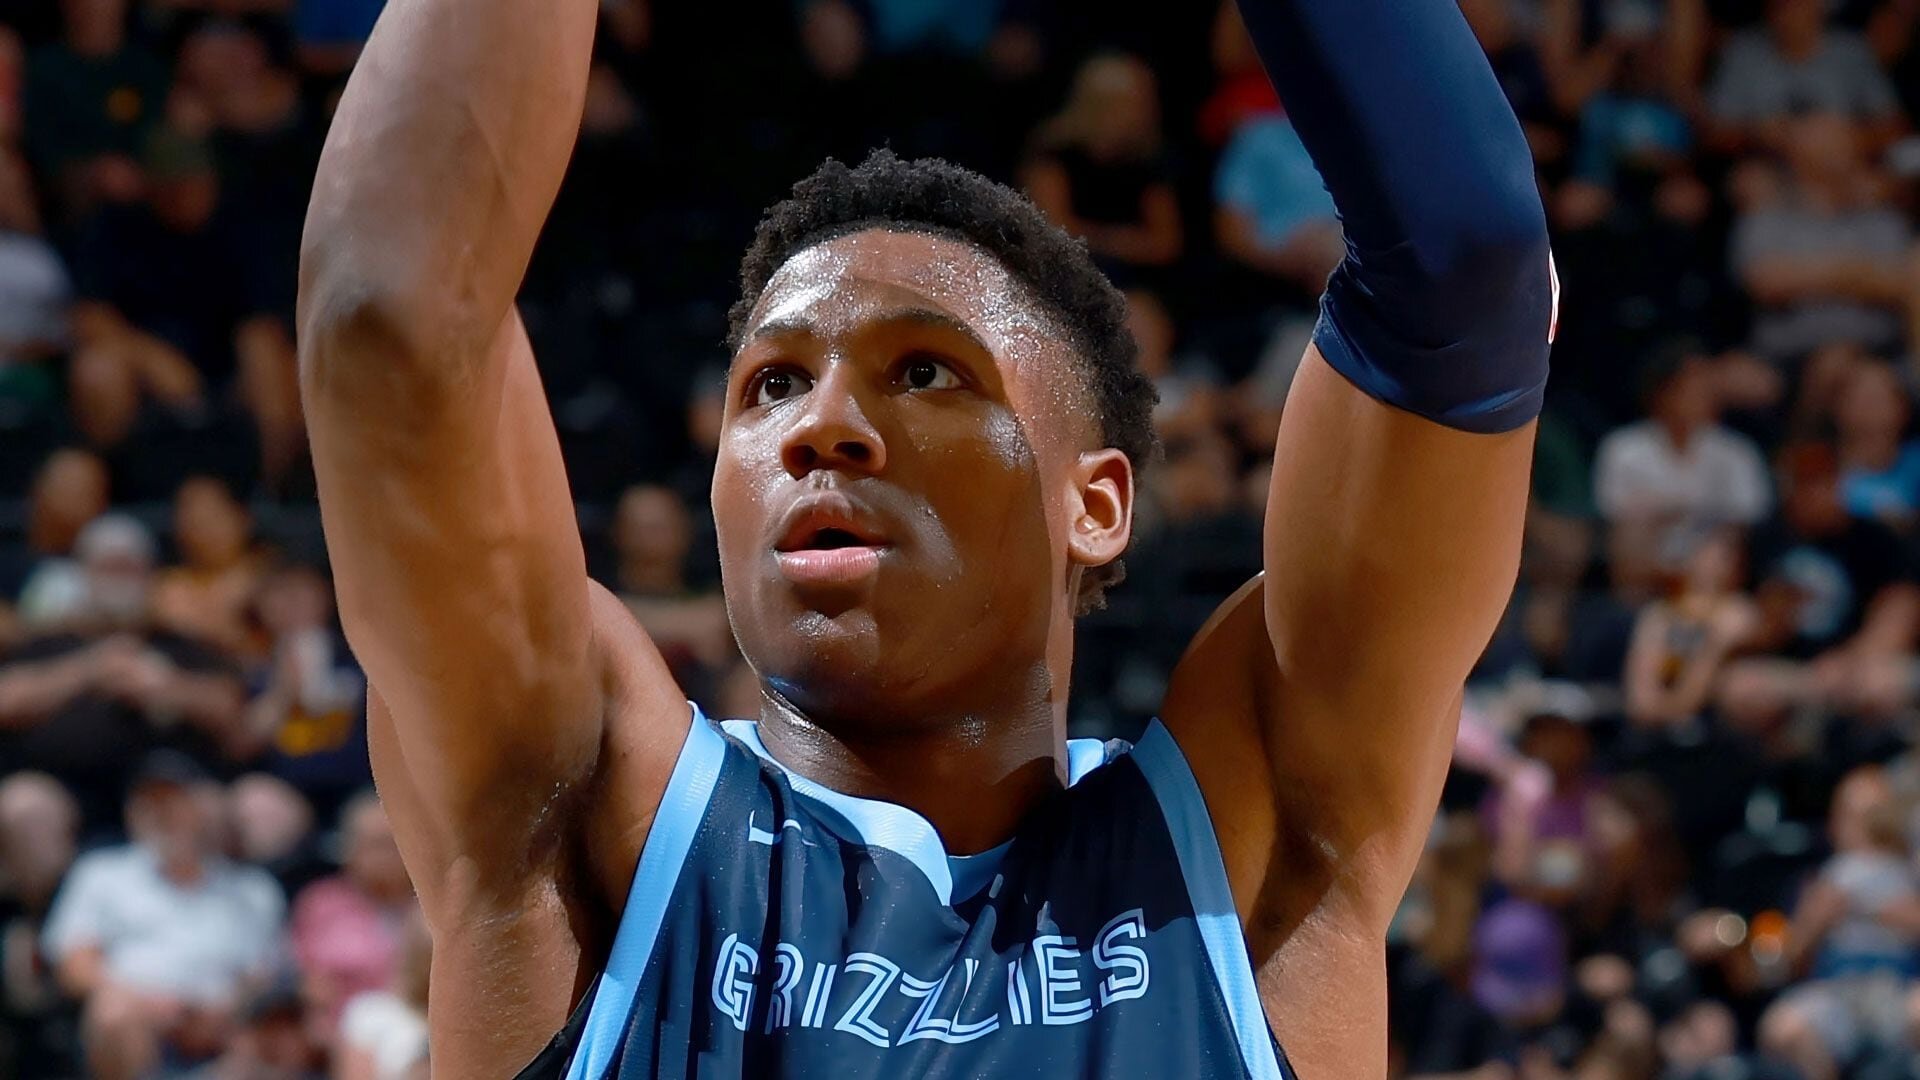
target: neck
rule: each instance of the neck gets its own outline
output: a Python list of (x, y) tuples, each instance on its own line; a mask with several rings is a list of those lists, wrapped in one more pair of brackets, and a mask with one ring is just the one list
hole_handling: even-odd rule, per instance
[(196, 856), (181, 856), (175, 857), (163, 856), (160, 862), (160, 869), (163, 876), (177, 885), (188, 886), (197, 885), (205, 875), (204, 861)]
[(1696, 426), (1689, 423), (1678, 423), (1661, 420), (1659, 426), (1675, 449), (1683, 452), (1687, 450), (1697, 430)]
[(933, 825), (949, 852), (958, 855), (987, 851), (1008, 839), (1033, 805), (1063, 784), (1063, 729), (1046, 687), (1052, 683), (1042, 667), (1030, 687), (998, 708), (967, 709), (898, 726), (840, 722), (804, 713), (772, 690), (764, 690), (760, 734), (769, 751), (781, 762), (811, 780), (848, 795), (896, 803), (920, 814)]

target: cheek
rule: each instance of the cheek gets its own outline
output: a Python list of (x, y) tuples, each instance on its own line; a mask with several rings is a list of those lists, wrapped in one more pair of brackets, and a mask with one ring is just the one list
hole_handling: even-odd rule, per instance
[(991, 575), (995, 582), (1027, 588), (1030, 581), (1026, 570), (1050, 567), (1047, 503), (1042, 492), (1040, 459), (1014, 416), (997, 410), (976, 427), (969, 438), (926, 448), (925, 457), (937, 471), (923, 489), (934, 513), (944, 524), (955, 548), (954, 556), (965, 573)]
[(723, 557), (723, 571), (730, 551), (743, 545), (749, 549), (758, 547), (764, 532), (763, 509), (775, 487), (785, 479), (776, 443), (750, 429), (735, 429), (721, 442), (715, 464), (711, 501), (718, 544)]

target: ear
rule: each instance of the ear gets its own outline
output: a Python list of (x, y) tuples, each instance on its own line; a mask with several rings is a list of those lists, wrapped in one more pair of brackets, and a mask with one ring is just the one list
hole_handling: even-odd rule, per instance
[(1074, 469), (1074, 486), (1068, 534), (1070, 560), (1074, 565), (1085, 568), (1103, 566), (1119, 558), (1129, 545), (1131, 533), (1134, 486), (1131, 464), (1125, 454), (1117, 449), (1108, 448), (1080, 454)]

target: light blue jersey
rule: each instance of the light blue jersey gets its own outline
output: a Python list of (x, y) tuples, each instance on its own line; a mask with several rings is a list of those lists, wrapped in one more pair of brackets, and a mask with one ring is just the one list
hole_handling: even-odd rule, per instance
[(752, 722), (713, 723), (697, 712), (650, 833), (606, 969), (571, 1025), (521, 1080), (635, 1080), (658, 1077), (979, 1077), (1293, 1078), (1264, 1018), (1213, 829), (1193, 776), (1169, 733), (1156, 722), (1137, 745), (1076, 741), (1069, 746), (1070, 787), (1037, 805), (1003, 847), (972, 857), (949, 857), (929, 822), (903, 806), (840, 795), (787, 770), (768, 755)]

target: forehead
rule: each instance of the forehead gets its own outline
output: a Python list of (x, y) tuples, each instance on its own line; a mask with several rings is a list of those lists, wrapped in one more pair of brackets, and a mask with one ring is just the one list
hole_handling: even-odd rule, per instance
[(1063, 328), (1028, 287), (991, 254), (964, 240), (926, 233), (901, 231), (875, 227), (818, 243), (793, 254), (770, 279), (745, 327), (745, 339), (774, 324), (802, 323), (829, 337), (909, 310), (945, 317), (966, 327), (999, 360), (1016, 362), (1051, 355), (1066, 356)]

